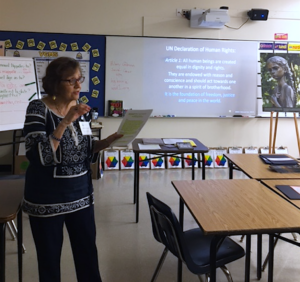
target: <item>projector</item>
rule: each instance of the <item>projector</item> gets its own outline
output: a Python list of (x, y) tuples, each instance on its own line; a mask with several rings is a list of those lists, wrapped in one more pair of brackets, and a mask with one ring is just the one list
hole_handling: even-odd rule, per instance
[(222, 7), (219, 9), (206, 9), (208, 10), (200, 9), (202, 10), (192, 9), (190, 12), (190, 27), (193, 28), (215, 28), (215, 29), (219, 28), (219, 29), (224, 27), (224, 25), (230, 21), (230, 18), (228, 14), (228, 10), (223, 8), (225, 8), (226, 7)]
[(255, 20), (266, 21), (268, 17), (269, 10), (265, 9), (253, 9), (249, 11), (248, 10), (247, 14), (251, 20)]

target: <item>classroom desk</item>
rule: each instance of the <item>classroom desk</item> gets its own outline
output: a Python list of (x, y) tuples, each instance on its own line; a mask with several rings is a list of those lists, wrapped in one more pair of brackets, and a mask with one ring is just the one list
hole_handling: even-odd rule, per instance
[(19, 179), (0, 179), (0, 282), (5, 282), (5, 246), (6, 240), (5, 236), (6, 224), (17, 217), (18, 235), (17, 233), (18, 243), (18, 262), (19, 278), (19, 282), (23, 281), (22, 280), (22, 212), (20, 211), (21, 203), (23, 198), (24, 184), (24, 178)]
[[(233, 167), (234, 165), (242, 171), (250, 178), (258, 180), (265, 179), (300, 179), (300, 173), (278, 173), (270, 170), (269, 165), (264, 163), (260, 158), (258, 154), (223, 154), (228, 159), (229, 163), (229, 178), (232, 179), (233, 177)], [(288, 157), (292, 158), (291, 156), (287, 155)]]
[[(192, 138), (179, 138), (182, 139), (188, 139), (193, 140), (196, 145), (193, 150), (187, 149), (188, 150), (179, 149), (175, 146), (170, 147), (161, 145), (161, 150), (148, 150), (140, 149), (138, 145), (139, 143), (143, 144), (143, 139), (139, 138), (140, 139), (135, 139), (132, 143), (132, 147), (135, 157), (134, 162), (135, 160), (134, 171), (134, 202), (136, 205), (136, 224), (139, 220), (139, 154), (142, 153), (153, 154), (165, 157), (172, 155), (188, 153), (192, 153), (192, 159), (194, 159), (194, 154), (199, 152), (202, 156), (202, 179), (205, 179), (205, 162), (204, 153), (208, 152), (208, 148), (196, 139)], [(194, 166), (194, 162), (192, 162), (192, 180), (194, 180)]]
[(277, 190), (276, 185), (283, 185), (300, 186), (300, 179), (287, 179), (283, 180), (281, 179), (278, 179), (274, 180), (263, 180), (260, 182), (264, 184), (268, 187), (288, 201), (300, 209), (300, 200), (292, 200), (290, 199), (286, 196), (278, 189)]
[(216, 235), (211, 245), (211, 282), (216, 282), (216, 273), (215, 256), (218, 244), (225, 236), (246, 234), (245, 282), (248, 282), (250, 278), (250, 261), (251, 239), (251, 234), (269, 234), (269, 248), (270, 258), (268, 272), (268, 281), (273, 282), (274, 244), (274, 233), (300, 232), (300, 210), (262, 184), (255, 180), (251, 179), (242, 180), (240, 179), (231, 180), (194, 180), (172, 181), (173, 185), (180, 197), (180, 223), (183, 224), (184, 203), (198, 224), (205, 234), (210, 235)]

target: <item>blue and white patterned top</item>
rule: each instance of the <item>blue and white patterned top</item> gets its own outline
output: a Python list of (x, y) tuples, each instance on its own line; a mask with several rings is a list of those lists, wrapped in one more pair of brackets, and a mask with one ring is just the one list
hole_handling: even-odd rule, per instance
[(93, 204), (93, 189), (90, 171), (90, 162), (98, 156), (93, 154), (93, 140), (92, 136), (82, 135), (79, 124), (80, 119), (89, 120), (85, 117), (81, 117), (66, 128), (56, 152), (53, 149), (53, 141), (50, 135), (61, 121), (63, 117), (59, 116), (53, 112), (46, 106), (42, 100), (34, 100), (28, 105), (24, 127), (26, 154), (29, 161), (29, 166), (26, 171), (25, 192), (23, 204), (23, 211), (33, 216), (52, 216), (77, 211)]

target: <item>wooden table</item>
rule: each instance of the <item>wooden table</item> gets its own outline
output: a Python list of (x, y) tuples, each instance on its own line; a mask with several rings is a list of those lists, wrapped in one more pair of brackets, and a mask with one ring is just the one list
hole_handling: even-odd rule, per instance
[(277, 190), (276, 185), (279, 185), (300, 186), (300, 179), (289, 179), (281, 180), (283, 179), (278, 179), (276, 180), (262, 180), (261, 182), (278, 194), (291, 203), (300, 209), (300, 200), (292, 200), (290, 199), (286, 196), (278, 189)]
[[(228, 159), (229, 163), (229, 178), (232, 179), (233, 177), (233, 167), (234, 165), (242, 171), (250, 178), (259, 180), (264, 179), (300, 179), (300, 173), (278, 173), (270, 170), (269, 165), (264, 163), (260, 158), (258, 154), (223, 154)], [(287, 155), (288, 157), (292, 158), (291, 156)]]
[(22, 282), (22, 212), (20, 211), (21, 203), (23, 198), (24, 184), (24, 178), (18, 179), (0, 179), (0, 282), (5, 282), (5, 247), (6, 239), (5, 237), (6, 223), (18, 217), (18, 223), (17, 221), (18, 229), (18, 259), (19, 277), (19, 281)]
[(241, 235), (246, 234), (246, 251), (245, 274), (245, 281), (248, 282), (250, 278), (250, 260), (251, 234), (269, 234), (269, 247), (270, 259), (268, 272), (269, 282), (273, 282), (273, 255), (274, 233), (300, 232), (300, 210), (272, 191), (257, 181), (252, 179), (242, 180), (196, 180), (172, 181), (173, 185), (180, 197), (180, 222), (183, 223), (183, 206), (185, 204), (204, 233), (208, 235), (216, 235), (211, 246), (211, 282), (216, 282), (216, 270), (215, 257), (217, 245), (225, 236), (232, 235)]
[[(180, 149), (180, 150), (175, 146), (168, 146), (160, 145), (161, 149), (149, 150), (139, 148), (138, 144), (143, 144), (143, 139), (139, 138), (140, 139), (135, 139), (132, 143), (132, 148), (135, 155), (134, 176), (134, 202), (136, 205), (136, 224), (139, 220), (139, 154), (142, 153), (153, 154), (165, 157), (168, 156), (173, 156), (178, 154), (191, 153), (192, 155), (192, 160), (194, 160), (194, 153), (198, 153), (202, 154), (202, 179), (205, 179), (205, 162), (204, 153), (208, 152), (208, 148), (195, 138), (179, 138), (182, 139), (188, 139), (193, 141), (197, 145), (191, 149), (184, 149), (186, 150)], [(194, 162), (192, 162), (192, 180), (194, 180)]]

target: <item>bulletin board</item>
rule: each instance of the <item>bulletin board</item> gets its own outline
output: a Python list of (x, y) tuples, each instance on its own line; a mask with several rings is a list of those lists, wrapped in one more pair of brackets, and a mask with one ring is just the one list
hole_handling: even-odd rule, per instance
[[(82, 89), (80, 97), (81, 101), (87, 104), (93, 108), (97, 108), (100, 116), (104, 116), (104, 86), (105, 64), (105, 36), (97, 35), (75, 34), (49, 33), (27, 32), (4, 31), (0, 31), (0, 41), (4, 41), (5, 45), (6, 56), (21, 57), (34, 57), (36, 60), (36, 68), (38, 81), (41, 82), (41, 77), (44, 73), (46, 65), (52, 60), (61, 56), (67, 56), (72, 57), (78, 60), (83, 70), (83, 74), (85, 77), (85, 81), (82, 85)], [(41, 83), (38, 87), (43, 91)]]

